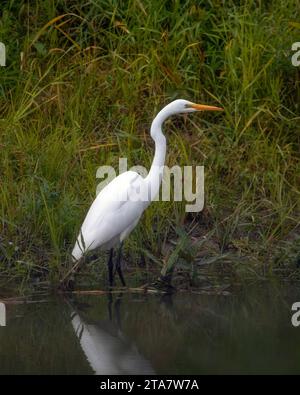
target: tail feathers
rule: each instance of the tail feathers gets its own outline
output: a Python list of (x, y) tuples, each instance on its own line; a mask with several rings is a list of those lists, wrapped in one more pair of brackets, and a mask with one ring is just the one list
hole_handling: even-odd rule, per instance
[(85, 233), (84, 236), (82, 230), (81, 232), (78, 236), (74, 247), (72, 253), (73, 261), (75, 262), (82, 258), (84, 254), (98, 247), (97, 243), (95, 241), (91, 235)]
[(75, 262), (81, 259), (83, 255), (84, 251), (79, 244), (78, 240), (77, 240), (74, 247), (72, 252), (72, 256), (73, 262)]

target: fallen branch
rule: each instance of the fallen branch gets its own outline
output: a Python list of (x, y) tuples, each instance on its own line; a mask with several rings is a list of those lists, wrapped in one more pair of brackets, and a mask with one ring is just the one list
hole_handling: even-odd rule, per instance
[(166, 292), (164, 291), (158, 290), (150, 288), (144, 287), (140, 287), (138, 288), (120, 288), (104, 291), (106, 290), (79, 290), (71, 291), (72, 294), (83, 295), (101, 295), (115, 293), (144, 293), (163, 294)]

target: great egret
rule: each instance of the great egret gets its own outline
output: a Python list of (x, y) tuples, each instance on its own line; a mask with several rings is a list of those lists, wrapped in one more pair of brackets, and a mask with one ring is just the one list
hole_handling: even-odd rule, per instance
[[(162, 170), (164, 165), (166, 152), (166, 139), (162, 131), (162, 126), (165, 120), (173, 115), (181, 113), (190, 113), (198, 111), (222, 111), (223, 109), (218, 107), (192, 103), (186, 100), (179, 99), (170, 103), (161, 110), (154, 119), (151, 126), (151, 136), (155, 143), (155, 155), (148, 175), (144, 178), (134, 171), (128, 171), (119, 175), (103, 188), (92, 204), (83, 223), (72, 252), (73, 260), (76, 262), (80, 260), (86, 252), (96, 249), (106, 250), (110, 251), (108, 263), (109, 275), (109, 283), (113, 286), (113, 274), (114, 270), (113, 259), (113, 248), (120, 245), (115, 268), (124, 287), (125, 283), (121, 268), (121, 254), (123, 241), (137, 225), (144, 211), (155, 197), (159, 191), (162, 178)], [(144, 199), (136, 199), (136, 195), (140, 195), (143, 192)]]
[(144, 374), (150, 375), (155, 373), (150, 363), (138, 350), (135, 344), (126, 337), (120, 326), (120, 299), (114, 303), (114, 312), (117, 316), (114, 323), (112, 311), (109, 321), (101, 319), (93, 323), (89, 322), (73, 305), (72, 317), (72, 325), (76, 335), (79, 339), (80, 345), (92, 369), (97, 375)]

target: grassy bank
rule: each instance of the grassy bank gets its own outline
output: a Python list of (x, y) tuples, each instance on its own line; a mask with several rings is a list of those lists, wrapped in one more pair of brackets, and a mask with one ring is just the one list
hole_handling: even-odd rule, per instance
[(158, 269), (171, 260), (179, 262), (179, 267), (190, 276), (196, 266), (207, 262), (209, 269), (241, 278), (276, 273), (291, 276), (299, 247), (299, 121), (299, 69), (291, 64), (291, 44), (300, 39), (298, 2), (293, 0), (265, 2), (251, 0), (238, 2), (206, 1), (172, 1), (134, 0), (126, 2), (97, 0), (84, 2), (60, 0), (28, 1), (1, 1), (0, 40), (7, 45), (7, 67), (0, 67), (0, 175), (0, 227), (0, 271), (2, 278), (29, 280), (40, 275), (57, 281), (69, 265), (70, 250), (87, 209), (95, 196), (97, 167), (104, 164), (118, 168), (118, 157), (127, 157), (129, 167), (139, 164), (149, 168), (153, 155), (153, 145), (149, 132), (150, 122), (161, 106), (178, 97), (225, 107), (225, 114), (178, 117), (167, 122), (165, 129), (168, 141), (167, 165), (205, 165), (205, 209), (197, 214), (186, 214), (182, 203), (155, 202), (145, 214), (141, 223), (126, 244), (126, 254), (129, 267), (135, 272), (140, 252), (146, 253), (146, 265)]

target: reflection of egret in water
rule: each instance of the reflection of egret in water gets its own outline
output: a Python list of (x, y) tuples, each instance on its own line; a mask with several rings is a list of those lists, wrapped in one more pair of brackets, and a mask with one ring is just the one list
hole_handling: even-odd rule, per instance
[(6, 307), (4, 303), (0, 302), (0, 326), (6, 326)]
[(100, 375), (119, 374), (155, 374), (149, 362), (139, 352), (134, 344), (128, 340), (121, 330), (121, 317), (120, 313), (121, 301), (120, 295), (113, 304), (112, 294), (109, 294), (108, 306), (109, 312), (109, 321), (103, 320), (96, 323), (88, 323), (81, 312), (72, 304), (72, 324), (76, 335), (79, 339), (81, 347), (90, 365), (96, 374)]

